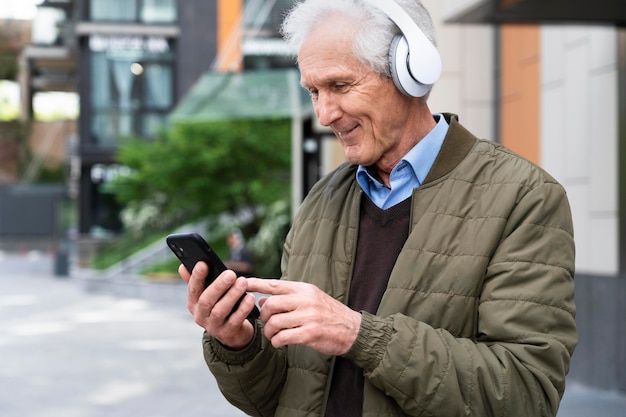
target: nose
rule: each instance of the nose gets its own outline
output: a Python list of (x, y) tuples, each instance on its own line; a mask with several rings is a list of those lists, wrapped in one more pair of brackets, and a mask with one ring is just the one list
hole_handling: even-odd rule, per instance
[(329, 126), (334, 123), (337, 119), (341, 117), (341, 112), (340, 107), (337, 101), (329, 94), (324, 94), (320, 92), (314, 105), (314, 109), (321, 125), (325, 126)]

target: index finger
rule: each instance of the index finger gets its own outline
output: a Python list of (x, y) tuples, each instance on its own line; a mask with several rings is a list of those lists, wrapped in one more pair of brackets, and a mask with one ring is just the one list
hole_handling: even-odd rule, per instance
[(248, 291), (271, 295), (279, 295), (292, 294), (297, 292), (297, 287), (302, 283), (286, 281), (274, 279), (247, 278), (248, 284)]

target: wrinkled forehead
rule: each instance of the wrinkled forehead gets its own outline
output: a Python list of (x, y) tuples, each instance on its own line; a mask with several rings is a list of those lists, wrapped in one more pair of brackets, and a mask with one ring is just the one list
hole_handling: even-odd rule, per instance
[(338, 14), (332, 14), (325, 18), (320, 18), (316, 24), (312, 25), (303, 37), (298, 50), (298, 59), (300, 59), (302, 49), (312, 43), (315, 43), (316, 47), (321, 47), (322, 42), (326, 42), (328, 47), (334, 48), (338, 54), (353, 54), (353, 44), (355, 35), (359, 29), (358, 24), (354, 21), (345, 16)]
[(362, 65), (358, 60), (353, 51), (353, 33), (347, 28), (339, 25), (325, 24), (311, 30), (308, 35), (301, 44), (298, 55), (298, 62), (303, 82), (305, 85), (307, 79), (323, 73), (328, 74), (332, 73), (337, 74), (352, 70)]

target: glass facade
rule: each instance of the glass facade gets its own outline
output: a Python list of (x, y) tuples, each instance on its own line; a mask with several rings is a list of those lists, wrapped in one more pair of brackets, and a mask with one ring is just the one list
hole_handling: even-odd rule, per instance
[[(123, 228), (119, 216), (121, 207), (107, 188), (107, 184), (121, 168), (114, 161), (114, 151), (125, 137), (134, 136), (150, 140), (165, 124), (167, 116), (175, 105), (176, 91), (176, 67), (179, 36), (172, 34), (179, 25), (178, 0), (86, 0), (81, 11), (82, 19), (95, 24), (97, 30), (89, 31), (83, 35), (86, 42), (82, 43), (84, 84), (81, 93), (82, 103), (81, 142), (87, 145), (89, 161), (81, 167), (81, 206), (80, 231), (96, 237), (120, 232)], [(195, 1), (186, 0), (193, 7)]]
[(280, 37), (278, 30), (287, 10), (294, 6), (295, 0), (276, 0), (273, 2), (267, 2), (255, 0), (244, 0), (244, 24), (246, 31), (252, 32), (256, 36), (267, 36)]
[(156, 24), (170, 24), (177, 21), (177, 0), (89, 0), (89, 19), (93, 21), (134, 22)]
[(90, 37), (91, 97), (91, 138), (94, 143), (102, 145), (118, 145), (120, 138), (134, 135), (149, 138), (154, 135), (163, 124), (174, 103), (174, 62), (173, 41), (162, 37), (112, 36), (94, 36)]
[(296, 0), (275, 0), (271, 2), (255, 0), (244, 0), (244, 13), (243, 18), (244, 30), (243, 51), (244, 69), (253, 69), (290, 68), (294, 67), (294, 59), (291, 53), (286, 53), (285, 44), (279, 32), (280, 26), (286, 13), (295, 4)]

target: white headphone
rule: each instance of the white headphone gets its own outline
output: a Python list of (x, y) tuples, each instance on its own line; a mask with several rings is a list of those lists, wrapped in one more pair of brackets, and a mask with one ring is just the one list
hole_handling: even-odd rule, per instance
[(405, 95), (416, 97), (422, 97), (427, 94), (433, 84), (439, 79), (442, 69), (441, 58), (437, 49), (407, 13), (394, 0), (363, 0), (382, 11), (396, 24), (402, 33), (394, 38), (390, 47), (389, 56), (391, 73), (395, 85)]

